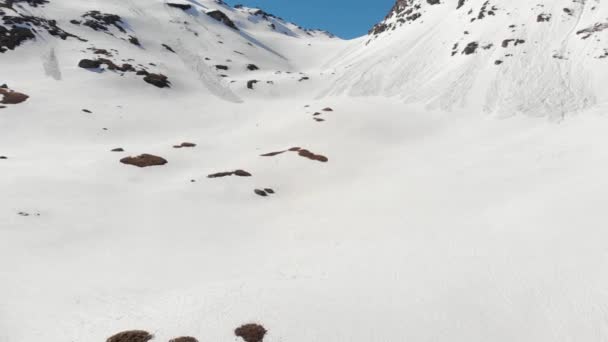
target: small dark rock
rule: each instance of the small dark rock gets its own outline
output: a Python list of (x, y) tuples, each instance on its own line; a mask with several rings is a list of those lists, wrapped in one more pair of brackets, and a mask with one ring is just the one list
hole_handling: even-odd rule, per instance
[(159, 166), (167, 164), (167, 162), (164, 158), (153, 155), (148, 154), (144, 154), (134, 157), (125, 157), (119, 161), (124, 164), (131, 165), (143, 168), (144, 167), (155, 166)]
[(102, 63), (100, 60), (96, 60), (84, 59), (80, 61), (78, 65), (80, 68), (89, 69), (95, 69), (100, 67)]
[[(256, 194), (263, 197), (267, 197), (268, 195), (264, 190), (256, 189), (254, 191), (255, 195)], [(246, 340), (244, 341), (250, 341), (248, 340), (244, 337), (242, 337)], [(241, 336), (239, 335), (237, 334), (237, 336)], [(260, 339), (259, 341), (261, 341)]]
[(145, 331), (137, 330), (133, 330), (131, 331), (125, 331), (112, 336), (107, 339), (106, 342), (147, 342), (155, 336)]
[(110, 151), (112, 152), (124, 152), (124, 149), (122, 148), (115, 148)]
[(93, 112), (87, 109), (82, 109), (82, 112), (88, 113), (92, 113)]
[(180, 9), (185, 11), (190, 9), (193, 7), (189, 4), (171, 3), (167, 3), (168, 6), (171, 7)]
[(171, 47), (166, 44), (162, 44), (163, 47), (167, 50), (173, 53), (175, 53), (175, 52)]
[[(235, 335), (242, 338), (246, 342), (259, 342), (263, 341), (264, 336), (266, 335), (267, 331), (264, 327), (258, 324), (247, 324), (235, 329)], [(256, 190), (256, 195), (259, 191), (265, 194), (263, 190)], [(260, 195), (265, 196), (267, 195)]]
[(157, 87), (160, 88), (170, 87), (170, 83), (171, 84), (168, 80), (167, 76), (160, 74), (149, 73), (144, 77), (144, 81)]
[(265, 188), (264, 191), (269, 194), (275, 194), (275, 191), (273, 189), (269, 188)]
[(247, 88), (250, 89), (254, 89), (253, 85), (259, 82), (256, 80), (249, 80), (247, 83)]
[(242, 170), (239, 169), (239, 170), (234, 171), (233, 174), (240, 177), (251, 177), (252, 175), (252, 174), (246, 171)]
[(196, 338), (188, 336), (184, 336), (186, 337), (180, 337), (172, 339), (168, 342), (198, 342), (198, 340)]
[(248, 64), (247, 67), (248, 70), (251, 71), (259, 70), (259, 67), (255, 66), (257, 65), (252, 64)]

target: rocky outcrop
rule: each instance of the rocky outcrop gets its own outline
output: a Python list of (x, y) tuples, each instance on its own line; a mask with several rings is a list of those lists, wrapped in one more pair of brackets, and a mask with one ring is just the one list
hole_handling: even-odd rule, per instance
[(219, 10), (213, 10), (206, 12), (207, 15), (218, 21), (235, 30), (239, 30), (238, 28), (232, 20), (223, 12)]

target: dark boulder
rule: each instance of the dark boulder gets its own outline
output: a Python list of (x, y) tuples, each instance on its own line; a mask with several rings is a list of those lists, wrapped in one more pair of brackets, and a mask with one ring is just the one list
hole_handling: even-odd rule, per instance
[(125, 157), (119, 161), (124, 164), (136, 166), (141, 168), (146, 167), (155, 166), (159, 166), (164, 165), (168, 163), (168, 161), (161, 157), (149, 154), (144, 154), (134, 157)]
[[(247, 324), (235, 329), (235, 335), (242, 338), (246, 342), (259, 342), (263, 341), (264, 336), (266, 335), (267, 331), (264, 327), (258, 324)], [(261, 196), (268, 196), (263, 190), (256, 189), (255, 193)]]
[(170, 82), (167, 77), (167, 76), (160, 74), (149, 73), (144, 77), (144, 81), (157, 87), (160, 88), (170, 87)]
[(185, 11), (191, 9), (192, 7), (193, 6), (189, 4), (177, 3), (167, 3), (168, 6), (171, 7), (180, 9)]
[(100, 60), (93, 60), (87, 59), (83, 59), (79, 62), (78, 66), (81, 68), (88, 69), (96, 69), (100, 67), (102, 63)]
[(212, 10), (208, 12), (206, 12), (207, 15), (231, 28), (235, 30), (239, 30), (235, 24), (226, 14), (221, 11), (217, 10)]
[(147, 342), (153, 338), (153, 335), (145, 331), (139, 330), (134, 330), (130, 331), (125, 331), (114, 335), (108, 338), (105, 342)]

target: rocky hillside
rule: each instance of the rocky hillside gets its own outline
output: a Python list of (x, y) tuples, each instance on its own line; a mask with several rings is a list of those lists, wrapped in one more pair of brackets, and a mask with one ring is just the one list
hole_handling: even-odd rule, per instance
[[(185, 1), (181, 0), (153, 1), (134, 0), (105, 2), (101, 7), (97, 1), (80, 1), (76, 4), (68, 1), (28, 0), (0, 0), (0, 36), (1, 82), (15, 87), (34, 78), (43, 82), (64, 81), (53, 85), (68, 88), (86, 79), (95, 80), (89, 88), (108, 87), (107, 82), (136, 90), (144, 83), (161, 88), (173, 88), (183, 92), (203, 92), (238, 102), (244, 97), (290, 92), (286, 89), (306, 87), (306, 81), (313, 76), (306, 74), (310, 67), (323, 63), (329, 56), (318, 51), (330, 52), (341, 47), (341, 40), (324, 31), (305, 29), (259, 9), (240, 6), (232, 7), (220, 1)], [(41, 67), (44, 73), (32, 75), (29, 71)]]
[(398, 0), (386, 18), (372, 28), (359, 47), (352, 48), (334, 61), (345, 70), (328, 93), (346, 93), (354, 95), (385, 95), (402, 97), (406, 102), (424, 103), (433, 108), (448, 110), (459, 108), (481, 109), (507, 115), (520, 112), (532, 115), (546, 115), (559, 117), (567, 113), (576, 112), (608, 101), (608, 94), (603, 83), (608, 76), (608, 6), (598, 0), (539, 0), (532, 3), (526, 0), (503, 1), (491, 0)]

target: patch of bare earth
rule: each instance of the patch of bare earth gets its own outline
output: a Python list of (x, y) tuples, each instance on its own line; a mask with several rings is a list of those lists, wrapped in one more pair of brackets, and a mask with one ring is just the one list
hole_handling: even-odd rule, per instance
[(267, 331), (264, 327), (258, 324), (245, 324), (236, 329), (235, 330), (235, 335), (242, 338), (246, 342), (259, 342), (263, 341), (263, 339)]
[(121, 332), (110, 337), (105, 342), (146, 342), (153, 339), (153, 335), (145, 331), (141, 330), (133, 330)]
[(18, 104), (26, 101), (29, 97), (28, 95), (18, 92), (5, 88), (0, 88), (0, 95), (2, 95), (2, 99), (0, 103), (5, 104)]
[(247, 177), (251, 177), (253, 175), (252, 174), (244, 170), (238, 170), (225, 172), (221, 172), (208, 175), (208, 178), (221, 178), (231, 176)]
[(316, 154), (306, 149), (303, 149), (299, 147), (294, 147), (287, 150), (280, 151), (263, 154), (260, 156), (267, 157), (271, 157), (288, 152), (297, 152), (299, 156), (304, 157), (308, 159), (317, 161), (322, 162), (328, 162), (329, 160), (326, 156), (318, 154)]
[(161, 157), (149, 154), (143, 154), (138, 156), (132, 157), (133, 156), (123, 158), (119, 161), (124, 164), (136, 166), (141, 168), (146, 167), (155, 166), (159, 166), (167, 164), (167, 160)]
[(189, 336), (185, 336), (183, 337), (178, 337), (170, 340), (169, 342), (199, 342), (196, 338)]

